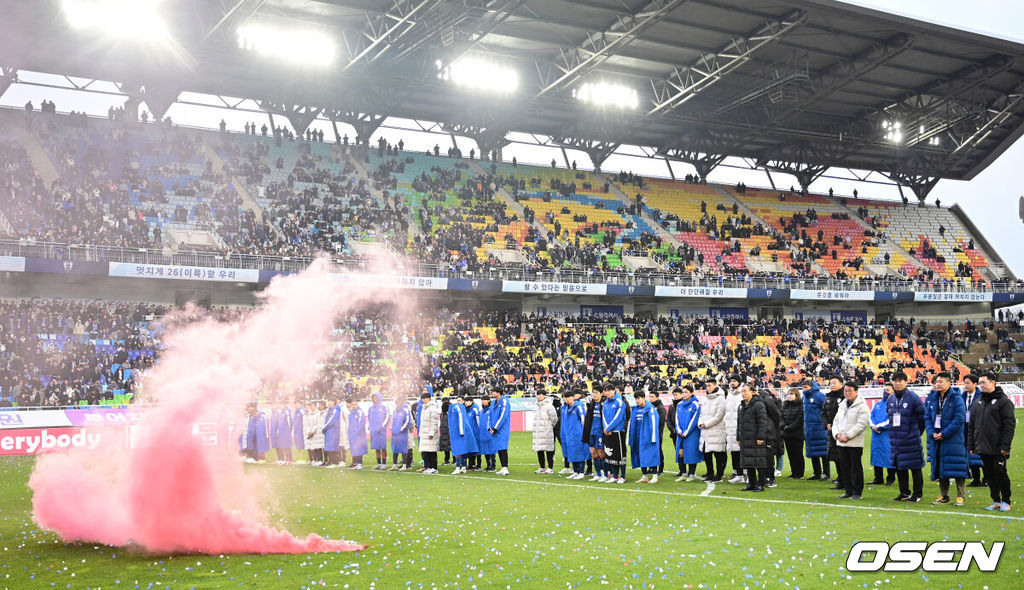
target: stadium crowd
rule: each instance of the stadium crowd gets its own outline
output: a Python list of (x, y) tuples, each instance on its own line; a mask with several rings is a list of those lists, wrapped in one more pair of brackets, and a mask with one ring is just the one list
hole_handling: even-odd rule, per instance
[[(851, 244), (849, 235), (825, 238), (814, 203), (782, 220), (759, 223), (733, 204), (705, 210), (700, 218), (689, 219), (645, 205), (646, 178), (626, 172), (604, 183), (588, 173), (497, 163), (471, 163), (452, 152), (448, 158), (405, 151), (401, 140), (373, 151), (363, 144), (323, 144), (322, 138), (284, 133), (258, 134), (255, 124), (247, 125), (246, 134), (181, 129), (168, 123), (132, 124), (116, 116), (109, 121), (69, 118), (50, 110), (32, 115), (31, 130), (54, 165), (58, 177), (47, 185), (18, 141), (3, 139), (0, 149), (0, 199), (0, 211), (14, 235), (27, 243), (42, 242), (276, 256), (312, 256), (325, 251), (342, 260), (362, 257), (350, 247), (354, 241), (380, 241), (439, 272), (505, 270), (517, 278), (542, 279), (560, 271), (576, 271), (611, 283), (640, 276), (747, 281), (812, 281), (843, 279), (867, 290), (897, 281), (935, 289), (971, 288), (990, 284), (977, 266), (985, 262), (971, 240), (952, 247), (968, 259), (945, 260), (932, 240), (916, 245), (920, 266), (890, 260), (888, 253), (866, 261), (867, 248), (888, 240), (875, 212), (858, 207), (875, 229)], [(522, 262), (501, 262), (489, 251), (494, 248), (523, 252)], [(625, 265), (622, 255), (649, 257), (655, 263), (637, 268)], [(614, 187), (640, 190), (635, 200), (614, 198)], [(537, 202), (557, 203), (558, 208), (537, 216)], [(776, 267), (770, 271), (743, 260), (770, 260)], [(509, 191), (521, 213), (498, 197), (501, 191)], [(746, 187), (736, 188), (736, 199), (748, 198)], [(847, 219), (848, 214), (831, 212), (828, 219)], [(209, 240), (188, 241), (204, 232), (211, 234)], [(663, 237), (675, 230), (677, 244)], [(663, 226), (657, 233), (648, 220)], [(873, 275), (863, 267), (875, 263)]]

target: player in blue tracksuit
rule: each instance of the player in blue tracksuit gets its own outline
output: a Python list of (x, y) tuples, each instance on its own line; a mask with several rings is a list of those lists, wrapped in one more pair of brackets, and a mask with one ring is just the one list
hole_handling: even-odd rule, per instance
[(448, 417), (448, 427), (451, 451), (455, 457), (456, 467), (452, 474), (466, 473), (466, 461), (467, 455), (476, 452), (476, 438), (471, 427), (463, 396), (459, 395), (454, 403), (449, 404)]
[(636, 483), (657, 483), (658, 479), (657, 474), (659, 468), (661, 443), (660, 434), (660, 418), (653, 405), (648, 403), (644, 392), (638, 390), (633, 394), (637, 404), (633, 410), (629, 425), (628, 436), (631, 455), (632, 468), (641, 468), (642, 478)]
[(508, 466), (508, 452), (511, 414), (509, 402), (501, 386), (495, 386), (491, 394), (491, 409), (490, 432), (493, 438), (492, 443), (493, 449), (497, 454), (502, 467), (496, 474), (501, 475), (509, 475)]
[[(697, 426), (700, 422), (701, 408), (692, 387), (688, 385), (681, 388), (676, 388), (674, 394), (679, 396), (674, 406), (676, 415), (668, 417), (673, 421), (673, 428), (676, 433), (675, 450), (680, 473), (685, 475), (691, 481), (696, 479), (696, 465), (704, 460), (704, 456), (700, 449), (700, 430)], [(683, 480), (682, 474), (677, 480)]]
[(563, 453), (566, 459), (572, 466), (572, 473), (567, 479), (580, 480), (584, 478), (584, 467), (586, 459), (589, 455), (588, 446), (584, 441), (584, 426), (586, 419), (586, 411), (582, 403), (575, 401), (576, 392), (565, 389), (562, 393), (563, 403), (559, 410), (561, 418), (559, 427)]
[(869, 484), (874, 485), (892, 485), (895, 480), (895, 473), (890, 452), (890, 443), (889, 432), (890, 426), (887, 411), (888, 398), (893, 394), (893, 388), (889, 383), (884, 386), (882, 399), (876, 401), (870, 412), (871, 442), (870, 462), (874, 470), (874, 478)]
[[(292, 443), (294, 448), (301, 450), (305, 450), (305, 435), (303, 431), (303, 422), (305, 415), (305, 411), (301, 404), (296, 404), (295, 398), (291, 398), (288, 407), (292, 415)], [(295, 463), (304, 463), (301, 453)]]
[(590, 400), (585, 406), (586, 418), (583, 435), (588, 445), (593, 469), (593, 476), (590, 481), (603, 482), (607, 481), (607, 472), (604, 459), (602, 412), (602, 393), (600, 384), (594, 384), (593, 389), (590, 393)]
[[(391, 424), (392, 462), (392, 470), (404, 470), (411, 467), (412, 454), (409, 443), (409, 434), (412, 429), (412, 416), (404, 396), (399, 396), (396, 400), (396, 405)], [(403, 457), (400, 464), (399, 456)]]
[(324, 437), (324, 452), (326, 456), (325, 464), (329, 468), (336, 468), (339, 466), (341, 423), (341, 407), (339, 399), (333, 399), (330, 407), (325, 415), (322, 430)]
[(366, 416), (356, 400), (350, 397), (347, 401), (349, 411), (348, 428), (348, 436), (350, 449), (352, 457), (350, 468), (357, 469), (363, 469), (363, 456), (368, 453), (367, 444), (367, 421)]
[(370, 434), (370, 447), (375, 453), (376, 465), (374, 469), (378, 470), (382, 470), (386, 469), (387, 441), (387, 429), (390, 413), (387, 407), (382, 404), (380, 393), (373, 393), (371, 397), (373, 402), (367, 412), (367, 416)]
[(268, 421), (265, 413), (259, 410), (256, 403), (251, 403), (249, 407), (249, 414), (247, 422), (243, 448), (246, 452), (247, 460), (251, 462), (265, 462), (266, 454), (270, 449), (270, 431)]
[(479, 454), (477, 461), (477, 466), (479, 466), (479, 456), (483, 456), (485, 461), (484, 472), (495, 472), (495, 459), (494, 438), (490, 431), (492, 417), (491, 410), (492, 406), (490, 397), (485, 397), (481, 399), (481, 405), (479, 418), (480, 426), (477, 433), (477, 439)]
[(605, 463), (609, 472), (609, 478), (616, 483), (625, 483), (626, 455), (627, 450), (626, 439), (626, 410), (625, 403), (616, 391), (616, 387), (610, 382), (605, 382), (602, 388), (605, 399), (602, 403), (602, 430), (605, 453)]
[(278, 464), (291, 463), (292, 459), (292, 455), (291, 450), (293, 445), (292, 436), (292, 411), (279, 401), (272, 413), (271, 422), (271, 431), (272, 445), (276, 453)]
[(480, 446), (480, 420), (482, 412), (480, 407), (475, 402), (473, 398), (466, 397), (464, 400), (464, 406), (466, 409), (467, 419), (471, 429), (475, 444), (476, 450), (467, 454), (468, 470), (473, 471), (481, 469), (481, 456), (482, 450)]

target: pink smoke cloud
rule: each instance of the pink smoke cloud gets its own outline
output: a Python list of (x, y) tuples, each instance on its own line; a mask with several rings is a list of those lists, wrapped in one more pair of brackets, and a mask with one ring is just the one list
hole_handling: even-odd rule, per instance
[(143, 401), (156, 402), (137, 429), (148, 442), (131, 448), (119, 437), (105, 436), (98, 450), (77, 449), (39, 456), (28, 486), (33, 490), (33, 517), (40, 527), (54, 531), (65, 541), (97, 542), (113, 546), (134, 546), (151, 553), (298, 553), (360, 550), (365, 547), (354, 542), (325, 539), (313, 533), (302, 539), (268, 525), (259, 500), (267, 491), (266, 483), (257, 475), (245, 472), (238, 458), (236, 440), (222, 441), (216, 446), (204, 446), (192, 433), (192, 424), (240, 419), (244, 402), (256, 399), (264, 384), (285, 382), (300, 386), (313, 381), (317, 365), (330, 352), (332, 323), (339, 315), (372, 303), (391, 302), (406, 310), (412, 306), (410, 299), (376, 281), (356, 278), (340, 281), (329, 273), (329, 263), (320, 260), (302, 274), (275, 279), (262, 295), (264, 304), (237, 323), (220, 323), (209, 319), (171, 328), (164, 338), (166, 351), (158, 365), (145, 377)]

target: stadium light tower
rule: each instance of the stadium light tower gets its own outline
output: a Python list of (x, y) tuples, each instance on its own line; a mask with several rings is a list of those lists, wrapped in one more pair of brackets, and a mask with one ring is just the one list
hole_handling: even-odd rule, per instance
[(84, 31), (92, 31), (115, 37), (152, 41), (167, 41), (170, 37), (170, 31), (160, 11), (161, 0), (62, 0), (62, 9), (66, 19), (72, 28)]
[(337, 57), (337, 47), (333, 39), (325, 33), (300, 29), (286, 29), (264, 24), (247, 24), (237, 30), (238, 47), (265, 57), (278, 59), (294, 64), (324, 67), (331, 65)]
[(518, 89), (519, 79), (519, 74), (514, 68), (489, 60), (473, 57), (466, 57), (447, 65), (438, 59), (435, 63), (439, 71), (437, 77), (442, 80), (449, 81), (461, 87), (476, 91), (501, 94), (512, 94)]
[(600, 107), (610, 107), (624, 109), (635, 109), (639, 104), (639, 96), (637, 90), (623, 85), (604, 82), (588, 82), (573, 90), (573, 95), (577, 100)]

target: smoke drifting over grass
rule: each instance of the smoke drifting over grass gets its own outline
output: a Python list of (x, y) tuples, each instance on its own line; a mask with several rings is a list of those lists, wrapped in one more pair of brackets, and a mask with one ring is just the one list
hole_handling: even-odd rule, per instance
[(354, 542), (325, 539), (313, 533), (302, 539), (268, 525), (260, 500), (267, 491), (258, 475), (244, 472), (238, 457), (236, 435), (225, 441), (226, 428), (220, 428), (218, 446), (203, 446), (199, 437), (193, 435), (193, 424), (215, 422), (223, 426), (231, 418), (240, 419), (242, 404), (255, 399), (263, 386), (284, 382), (299, 386), (313, 382), (317, 366), (331, 351), (331, 329), (337, 316), (382, 302), (394, 304), (399, 313), (407, 313), (414, 305), (408, 296), (376, 279), (331, 275), (329, 263), (321, 259), (301, 274), (274, 279), (262, 295), (263, 305), (237, 322), (225, 323), (210, 319), (188, 322), (186, 318), (173, 318), (164, 339), (166, 351), (158, 365), (145, 377), (143, 401), (156, 402), (136, 429), (143, 442), (130, 449), (120, 436), (105, 436), (98, 450), (79, 449), (39, 456), (29, 484), (33, 492), (33, 517), (41, 527), (55, 531), (64, 541), (97, 542), (113, 546), (134, 546), (151, 553), (297, 553), (360, 550), (364, 547)]

